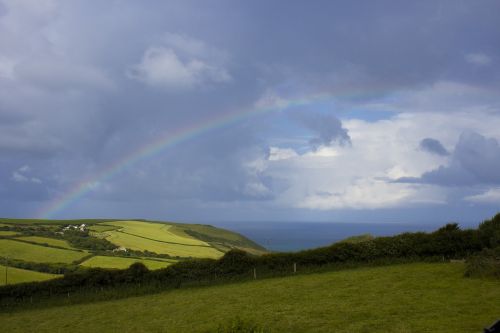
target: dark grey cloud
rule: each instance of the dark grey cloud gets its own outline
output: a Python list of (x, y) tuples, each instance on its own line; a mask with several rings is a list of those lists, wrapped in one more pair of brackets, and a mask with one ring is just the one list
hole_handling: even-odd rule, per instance
[[(496, 92), (499, 85), (500, 30), (497, 15), (500, 5), (497, 1), (468, 2), (444, 1), (421, 1), (404, 5), (394, 1), (363, 3), (348, 1), (289, 2), (286, 6), (279, 2), (259, 1), (246, 2), (222, 1), (152, 1), (147, 4), (135, 1), (36, 1), (32, 3), (0, 0), (0, 186), (0, 204), (15, 197), (16, 204), (0, 206), (5, 214), (32, 214), (33, 201), (53, 199), (85, 178), (97, 174), (125, 156), (160, 137), (187, 127), (208, 122), (225, 114), (252, 109), (259, 98), (270, 90), (281, 97), (332, 94), (336, 101), (350, 100), (349, 108), (367, 100), (378, 100), (394, 90), (428, 86), (442, 79)], [(293, 136), (296, 127), (286, 125), (286, 115), (272, 119), (283, 123), (278, 134), (267, 130), (269, 118), (257, 116), (230, 130), (208, 133), (133, 166), (87, 196), (107, 200), (134, 200), (178, 197), (203, 203), (210, 201), (268, 201), (276, 195), (275, 182), (247, 164), (264, 153), (267, 140), (274, 135), (282, 137)], [(350, 135), (336, 116), (312, 112), (298, 121), (313, 137), (311, 145), (350, 144)], [(23, 165), (30, 165), (42, 183), (17, 182), (12, 179), (13, 172)], [(465, 169), (467, 164), (461, 158), (460, 167)], [(499, 102), (492, 98), (486, 107)]]
[(450, 154), (449, 153), (439, 140), (431, 138), (425, 138), (420, 142), (419, 146), (422, 150), (441, 156), (447, 156)]
[(294, 116), (301, 124), (303, 126), (313, 133), (313, 138), (309, 140), (312, 147), (316, 148), (321, 145), (329, 146), (335, 143), (342, 145), (351, 144), (351, 139), (347, 130), (342, 126), (342, 122), (338, 118), (331, 114), (326, 114), (308, 111), (298, 113)]
[(425, 173), (419, 178), (401, 178), (397, 181), (399, 182), (433, 184), (444, 186), (461, 186), (484, 185), (495, 185), (500, 184), (500, 147), (498, 141), (493, 138), (488, 138), (474, 132), (464, 132), (460, 136), (454, 150), (451, 154), (450, 164)]

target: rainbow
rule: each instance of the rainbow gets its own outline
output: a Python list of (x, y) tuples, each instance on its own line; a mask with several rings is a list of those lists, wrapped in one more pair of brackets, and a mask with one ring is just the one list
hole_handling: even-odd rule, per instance
[(334, 94), (330, 93), (321, 93), (298, 99), (284, 99), (276, 98), (250, 109), (236, 111), (224, 113), (210, 119), (206, 119), (195, 124), (172, 131), (167, 132), (137, 149), (132, 151), (91, 176), (83, 179), (78, 182), (71, 188), (67, 191), (63, 193), (41, 209), (37, 217), (42, 218), (51, 218), (63, 211), (70, 205), (83, 197), (92, 190), (96, 188), (96, 185), (112, 178), (124, 170), (142, 161), (155, 156), (167, 149), (176, 145), (214, 130), (233, 124), (240, 122), (248, 118), (258, 115), (287, 109), (291, 107), (302, 106), (325, 101), (331, 100), (336, 97), (363, 97), (387, 93), (391, 89), (378, 89), (366, 91), (357, 90), (350, 88), (343, 91), (338, 91)]

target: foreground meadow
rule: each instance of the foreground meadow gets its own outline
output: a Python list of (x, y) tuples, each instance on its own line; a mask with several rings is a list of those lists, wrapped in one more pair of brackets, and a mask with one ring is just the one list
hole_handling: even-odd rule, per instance
[(464, 265), (455, 263), (437, 264), (417, 263), (413, 264), (366, 268), (262, 280), (209, 287), (181, 289), (157, 294), (96, 303), (73, 305), (68, 304), (45, 309), (20, 310), (10, 313), (0, 313), (0, 320), (5, 332), (64, 332), (202, 332), (216, 328), (219, 323), (224, 323), (237, 317), (259, 324), (271, 332), (454, 332), (480, 332), (482, 328), (500, 316), (500, 282), (493, 280), (469, 279), (463, 277)]

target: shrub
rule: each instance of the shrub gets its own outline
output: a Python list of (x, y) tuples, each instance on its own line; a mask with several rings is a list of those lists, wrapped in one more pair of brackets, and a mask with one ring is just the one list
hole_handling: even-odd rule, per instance
[(466, 266), (465, 276), (470, 277), (491, 277), (500, 279), (500, 247), (493, 249), (486, 249), (482, 251), (478, 254), (472, 256), (467, 259)]
[(500, 213), (491, 219), (483, 222), (479, 226), (478, 231), (478, 235), (481, 242), (484, 247), (494, 248), (500, 246)]

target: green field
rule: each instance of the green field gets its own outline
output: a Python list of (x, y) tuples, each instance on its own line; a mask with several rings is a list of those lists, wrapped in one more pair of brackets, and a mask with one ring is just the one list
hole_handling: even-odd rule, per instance
[(188, 245), (194, 245), (209, 246), (207, 243), (191, 237), (187, 235), (181, 236), (170, 231), (174, 226), (167, 224), (151, 223), (136, 221), (118, 221), (106, 223), (109, 225), (120, 227), (119, 231), (158, 241), (176, 243)]
[[(21, 269), (12, 267), (7, 267), (7, 280), (8, 284), (11, 284), (27, 282), (48, 280), (60, 276), (53, 274), (43, 273)], [(0, 285), (5, 285), (5, 274), (6, 270), (5, 266), (0, 265)]]
[(119, 230), (107, 231), (107, 240), (115, 244), (129, 249), (142, 251), (146, 250), (162, 254), (168, 254), (172, 256), (189, 257), (195, 257), (218, 258), (222, 256), (222, 252), (212, 247), (207, 243), (191, 237), (187, 237), (176, 234), (170, 231), (173, 226), (166, 224), (140, 222), (138, 221), (117, 221), (106, 224), (122, 227)]
[(69, 245), (67, 241), (63, 240), (45, 237), (35, 236), (26, 236), (24, 237), (20, 237), (16, 238), (19, 239), (40, 244), (46, 244), (54, 246), (66, 248), (71, 249), (75, 249)]
[(19, 259), (32, 262), (55, 263), (70, 263), (87, 255), (87, 253), (83, 252), (60, 249), (37, 245), (5, 239), (0, 239), (0, 257), (7, 257), (11, 259)]
[(89, 230), (96, 232), (104, 232), (118, 229), (120, 227), (108, 225), (102, 224), (96, 224), (98, 225), (93, 225), (89, 227)]
[(0, 236), (12, 236), (17, 235), (20, 233), (13, 231), (4, 231), (0, 230)]
[[(90, 254), (101, 254), (97, 251), (113, 251), (113, 246), (124, 247), (129, 250), (145, 252), (135, 254), (149, 269), (156, 269), (165, 267), (180, 260), (188, 258), (219, 258), (226, 252), (235, 247), (257, 254), (265, 253), (264, 249), (243, 236), (233, 232), (207, 225), (138, 220), (94, 219), (60, 220), (28, 219), (16, 219), (0, 218), (0, 225), (17, 227), (16, 231), (0, 231), (0, 257), (5, 257), (10, 260), (22, 260), (28, 263), (70, 264)], [(136, 260), (128, 258), (108, 257), (104, 255), (95, 257), (84, 262), (82, 266), (109, 268), (127, 268)], [(81, 232), (73, 229), (67, 234), (66, 226), (86, 224), (87, 232)], [(146, 251), (176, 257), (171, 259), (151, 257)], [(102, 238), (114, 244), (105, 243)]]
[(176, 224), (169, 230), (173, 233), (186, 237), (194, 237), (188, 234), (189, 232), (194, 233), (203, 240), (210, 242), (216, 245), (218, 249), (221, 249), (225, 252), (234, 247), (236, 247), (250, 253), (258, 255), (266, 253), (266, 250), (257, 244), (237, 233), (207, 225), (195, 224), (188, 224), (184, 225)]
[(111, 234), (106, 239), (113, 243), (128, 249), (144, 251), (146, 250), (161, 254), (168, 254), (172, 256), (189, 257), (198, 257), (217, 258), (222, 256), (222, 252), (210, 247), (190, 246), (176, 244), (172, 244), (146, 239), (128, 234), (117, 232), (108, 232)]
[(351, 333), (355, 332), (414, 333), (428, 332), (455, 333), (481, 332), (482, 328), (497, 319), (500, 312), (500, 281), (463, 278), (463, 264), (414, 264), (358, 269), (271, 279), (211, 287), (182, 289), (158, 294), (111, 301), (14, 312), (0, 314), (3, 330), (10, 332), (21, 332), (32, 331), (36, 327), (36, 332), (53, 332), (59, 330), (77, 332), (203, 332), (237, 317), (259, 324), (272, 332), (322, 332)]
[(153, 270), (167, 267), (171, 265), (171, 262), (164, 261), (132, 258), (115, 257), (105, 256), (95, 256), (81, 263), (82, 266), (91, 267), (111, 268), (122, 269), (128, 268), (132, 264), (136, 262), (140, 262), (144, 264), (148, 269)]

